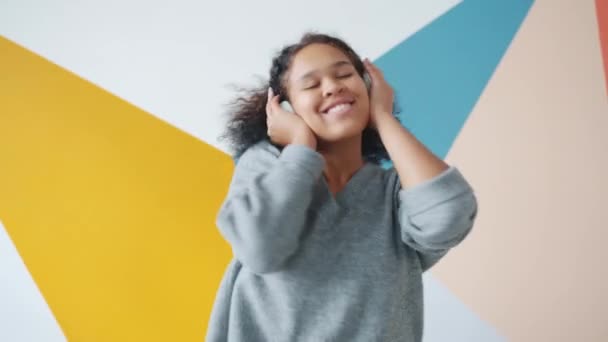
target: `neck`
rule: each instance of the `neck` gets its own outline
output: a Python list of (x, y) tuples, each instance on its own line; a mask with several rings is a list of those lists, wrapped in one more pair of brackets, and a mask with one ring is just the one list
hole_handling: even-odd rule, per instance
[(318, 148), (318, 152), (322, 154), (326, 161), (326, 165), (323, 174), (333, 193), (339, 192), (350, 179), (364, 164), (362, 153), (362, 135), (357, 136), (337, 142), (319, 144)]

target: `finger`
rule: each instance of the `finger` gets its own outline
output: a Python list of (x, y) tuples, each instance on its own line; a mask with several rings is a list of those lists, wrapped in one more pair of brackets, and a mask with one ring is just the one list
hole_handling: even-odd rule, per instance
[(272, 126), (274, 118), (274, 116), (270, 107), (267, 111), (266, 122), (267, 127), (270, 129)]
[(379, 67), (378, 69), (373, 62), (367, 58), (364, 61), (365, 65), (369, 68), (375, 71), (379, 71)]
[(271, 116), (272, 114), (271, 100), (273, 95), (273, 92), (271, 88), (269, 86), (268, 90), (268, 94), (267, 98), (266, 107), (265, 106), (267, 116)]
[(366, 68), (372, 76), (372, 77), (376, 77), (378, 79), (383, 79), (383, 74), (381, 70), (373, 64), (370, 60), (366, 58), (364, 61), (364, 66), (365, 64)]
[(367, 72), (371, 78), (373, 83), (376, 78), (377, 80), (377, 75), (375, 69), (374, 71), (373, 67), (369, 61), (370, 60), (365, 59), (364, 62), (364, 66)]
[(275, 95), (270, 99), (269, 104), (272, 113), (279, 113), (283, 111), (283, 108), (280, 106), (279, 101), (279, 96), (277, 95)]
[(272, 129), (272, 122), (269, 115), (268, 117), (267, 115), (266, 125), (267, 123), (267, 134), (270, 138), (272, 131), (271, 133)]

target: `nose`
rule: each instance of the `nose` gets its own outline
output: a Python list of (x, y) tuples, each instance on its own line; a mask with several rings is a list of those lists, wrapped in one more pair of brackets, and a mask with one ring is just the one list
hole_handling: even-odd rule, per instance
[(323, 87), (323, 93), (324, 97), (329, 97), (338, 94), (342, 92), (344, 88), (343, 84), (338, 80), (334, 79), (328, 79), (324, 82)]

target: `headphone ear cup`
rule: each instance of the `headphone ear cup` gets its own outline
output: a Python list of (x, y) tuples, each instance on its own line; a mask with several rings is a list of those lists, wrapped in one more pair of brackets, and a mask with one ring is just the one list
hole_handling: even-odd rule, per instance
[(364, 72), (363, 77), (364, 82), (369, 92), (370, 90), (371, 92), (372, 83), (371, 78), (367, 72)]
[(294, 111), (292, 107), (288, 101), (282, 101), (280, 104), (280, 105), (285, 111), (293, 113)]

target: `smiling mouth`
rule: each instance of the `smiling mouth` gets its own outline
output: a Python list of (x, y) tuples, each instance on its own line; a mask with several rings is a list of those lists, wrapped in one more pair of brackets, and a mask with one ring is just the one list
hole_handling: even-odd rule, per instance
[(350, 110), (351, 109), (353, 104), (351, 103), (343, 103), (341, 104), (340, 104), (333, 106), (323, 113), (326, 114), (341, 114), (346, 112)]

